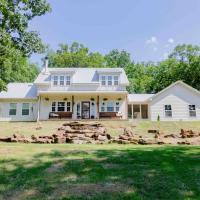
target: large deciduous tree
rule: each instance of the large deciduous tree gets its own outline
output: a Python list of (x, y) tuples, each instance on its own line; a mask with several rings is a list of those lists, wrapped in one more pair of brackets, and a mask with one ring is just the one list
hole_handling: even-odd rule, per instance
[(7, 83), (16, 81), (17, 82), (25, 82), (32, 81), (38, 72), (36, 66), (28, 62), (28, 57), (33, 53), (39, 53), (44, 51), (44, 46), (37, 32), (28, 30), (28, 24), (30, 20), (37, 16), (40, 16), (51, 10), (50, 7), (46, 0), (0, 0), (0, 91), (6, 89)]
[(43, 15), (44, 14), (49, 11), (50, 11), (50, 6), (47, 2), (46, 0), (1, 0), (0, 3), (0, 33), (1, 37), (0, 44), (4, 38), (5, 37), (10, 37), (13, 43), (13, 44), (17, 49), (22, 51), (25, 55), (29, 55), (33, 53), (37, 53), (42, 51), (44, 50), (44, 46), (41, 41), (37, 32), (33, 31), (28, 31), (28, 25), (29, 21), (33, 19), (34, 17)]

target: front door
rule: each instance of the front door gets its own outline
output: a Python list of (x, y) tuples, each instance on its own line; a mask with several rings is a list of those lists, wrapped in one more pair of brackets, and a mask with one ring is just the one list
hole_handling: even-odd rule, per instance
[(82, 102), (82, 119), (90, 119), (90, 102), (89, 101), (86, 101)]

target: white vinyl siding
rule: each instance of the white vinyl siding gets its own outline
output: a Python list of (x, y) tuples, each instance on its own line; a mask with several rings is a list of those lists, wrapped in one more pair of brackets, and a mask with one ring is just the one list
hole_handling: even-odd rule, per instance
[[(156, 121), (159, 115), (161, 121), (177, 121), (184, 120), (182, 121), (200, 120), (200, 96), (196, 93), (181, 85), (175, 85), (175, 86), (164, 92), (152, 100), (149, 105), (150, 114), (150, 118), (152, 121)], [(165, 117), (164, 105), (171, 105), (172, 109), (172, 117)], [(196, 111), (196, 117), (190, 117), (189, 110), (189, 105), (195, 105)]]

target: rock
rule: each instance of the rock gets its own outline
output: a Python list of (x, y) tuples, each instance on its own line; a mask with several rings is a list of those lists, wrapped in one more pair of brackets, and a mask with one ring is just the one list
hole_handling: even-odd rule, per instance
[(37, 140), (39, 138), (37, 136), (33, 135), (31, 137), (32, 140)]
[(24, 138), (26, 137), (22, 134), (18, 134), (17, 133), (13, 134), (13, 137), (16, 138)]
[(182, 129), (181, 130), (180, 134), (182, 138), (189, 138), (196, 137), (200, 136), (200, 133), (190, 130), (186, 130)]
[(132, 137), (134, 135), (132, 131), (126, 128), (124, 128), (124, 134), (122, 134), (130, 137)]
[(54, 143), (65, 143), (66, 141), (66, 137), (55, 137), (54, 139)]
[(178, 136), (174, 134), (167, 134), (169, 135), (164, 135), (164, 138), (178, 138)]
[(106, 141), (108, 139), (107, 136), (99, 135), (98, 138), (99, 141)]
[(125, 140), (129, 140), (129, 136), (122, 134), (124, 135), (119, 135), (119, 139)]
[(156, 144), (156, 143), (155, 139), (147, 138), (143, 139), (140, 139), (138, 140), (138, 144), (146, 145), (151, 144)]
[(148, 133), (156, 133), (154, 134), (159, 133), (159, 130), (155, 129), (154, 129), (150, 129), (149, 128)]
[(0, 137), (0, 142), (11, 142), (11, 137)]

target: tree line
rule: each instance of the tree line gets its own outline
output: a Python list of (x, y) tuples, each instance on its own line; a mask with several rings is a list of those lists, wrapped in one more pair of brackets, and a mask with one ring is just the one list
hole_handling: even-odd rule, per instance
[(98, 52), (93, 52), (89, 50), (89, 48), (77, 42), (73, 42), (71, 45), (65, 44), (60, 44), (57, 50), (51, 50), (44, 45), (37, 32), (28, 30), (28, 24), (34, 17), (43, 15), (51, 11), (51, 8), (49, 4), (46, 0), (32, 0), (26, 1), (20, 0), (16, 1), (10, 0), (1, 0), (0, 3), (0, 83), (0, 91), (6, 90), (6, 85), (10, 82), (32, 82), (36, 77), (39, 71), (39, 67), (29, 61), (30, 56), (34, 53), (42, 53), (46, 52), (49, 58), (49, 63), (50, 67), (90, 67), (95, 68), (102, 67), (122, 67), (126, 71), (130, 84), (127, 88), (129, 92), (144, 93), (155, 93), (161, 90), (177, 80), (181, 80), (199, 90), (200, 90), (200, 47), (196, 45), (185, 44), (179, 45), (172, 51), (168, 58), (163, 61), (158, 63), (148, 62), (143, 62), (137, 63), (132, 60), (130, 55), (131, 54), (124, 50), (113, 49), (108, 54), (104, 55)]

